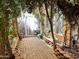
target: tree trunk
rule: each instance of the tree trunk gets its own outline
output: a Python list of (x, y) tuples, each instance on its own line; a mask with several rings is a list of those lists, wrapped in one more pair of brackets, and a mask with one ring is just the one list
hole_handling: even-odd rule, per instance
[(54, 35), (53, 28), (53, 23), (51, 18), (50, 21), (50, 26), (52, 35), (54, 47), (54, 51), (56, 48), (56, 44)]
[(21, 40), (22, 39), (18, 31), (18, 24), (16, 16), (14, 19), (15, 25), (15, 29), (16, 37), (20, 38), (18, 39)]
[(66, 34), (67, 36), (67, 20), (66, 22), (66, 26), (65, 24), (66, 28), (64, 36), (64, 44), (66, 45), (67, 38)]
[(52, 35), (54, 47), (54, 51), (56, 48), (56, 44), (54, 35), (53, 28), (53, 19), (52, 21), (53, 15), (53, 1), (51, 1), (51, 16), (49, 18), (48, 8), (46, 3), (43, 4), (45, 4), (45, 8), (46, 12), (50, 25)]
[(70, 37), (69, 46), (71, 49), (72, 45), (72, 25), (70, 23)]
[[(0, 34), (0, 57), (1, 55), (5, 55), (5, 45), (4, 45), (4, 31), (5, 31), (4, 27), (3, 27), (3, 30), (1, 31), (1, 34)], [(3, 25), (3, 24), (2, 24)], [(1, 57), (0, 58), (1, 58)]]
[(4, 53), (5, 50), (5, 46), (4, 43), (1, 43), (0, 41), (0, 57), (1, 59), (1, 55), (5, 55), (5, 51)]
[(78, 32), (77, 30), (78, 34), (77, 40), (79, 40), (79, 25), (78, 27)]

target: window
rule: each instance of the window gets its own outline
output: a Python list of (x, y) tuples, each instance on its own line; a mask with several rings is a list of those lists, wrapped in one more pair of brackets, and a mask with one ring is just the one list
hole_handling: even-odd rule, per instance
[(64, 29), (63, 31), (64, 23), (64, 17), (65, 16), (61, 15), (57, 22), (58, 23), (57, 30), (58, 34), (64, 34)]
[(59, 13), (54, 14), (53, 21), (53, 28), (55, 33), (63, 35), (64, 33), (64, 17), (62, 13), (60, 11), (60, 16)]

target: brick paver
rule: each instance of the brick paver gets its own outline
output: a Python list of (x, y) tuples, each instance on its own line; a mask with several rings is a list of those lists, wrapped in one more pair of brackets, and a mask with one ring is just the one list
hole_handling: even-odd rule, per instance
[(57, 59), (57, 58), (53, 53), (52, 48), (48, 47), (46, 43), (42, 40), (37, 38), (38, 37), (29, 37), (22, 39), (22, 40), (19, 45), (18, 47), (18, 51), (20, 54), (21, 58), (26, 59)]

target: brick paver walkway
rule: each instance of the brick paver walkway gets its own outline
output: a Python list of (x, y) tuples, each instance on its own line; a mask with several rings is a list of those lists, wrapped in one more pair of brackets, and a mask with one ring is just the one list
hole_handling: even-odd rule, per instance
[(18, 50), (22, 59), (57, 59), (55, 55), (53, 53), (52, 48), (48, 47), (46, 43), (42, 40), (37, 38), (38, 37), (29, 37), (22, 39), (22, 40), (19, 45), (18, 48)]

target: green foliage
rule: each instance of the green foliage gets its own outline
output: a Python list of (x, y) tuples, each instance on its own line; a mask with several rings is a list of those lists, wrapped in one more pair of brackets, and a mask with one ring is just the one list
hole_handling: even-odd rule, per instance
[[(21, 8), (23, 11), (26, 7), (30, 7), (32, 9), (36, 8), (36, 7), (42, 7), (44, 2), (46, 2), (47, 3), (47, 1), (49, 1), (49, 4), (48, 5), (50, 4), (50, 0), (0, 0), (0, 31), (2, 34), (0, 35), (1, 36), (1, 35), (4, 35), (4, 37), (13, 34), (14, 36), (13, 29), (11, 29), (12, 25), (9, 23), (12, 19), (16, 17), (17, 19), (18, 15), (20, 14)], [(2, 38), (3, 40), (4, 38)], [(3, 32), (3, 33), (2, 32)]]
[[(1, 43), (3, 39), (4, 41), (4, 37), (9, 35), (10, 31), (9, 33), (10, 24), (9, 23), (12, 18), (17, 17), (20, 12), (19, 13), (20, 10), (18, 1), (20, 0), (15, 0), (17, 1), (13, 0), (0, 0), (0, 33), (1, 31), (0, 38)], [(11, 24), (11, 26), (12, 26), (12, 25)], [(12, 34), (12, 33), (11, 32), (11, 34)], [(5, 36), (2, 36), (3, 35)]]

